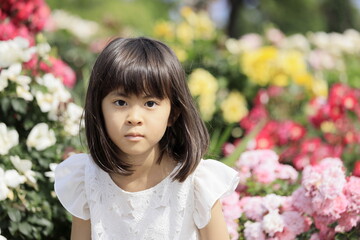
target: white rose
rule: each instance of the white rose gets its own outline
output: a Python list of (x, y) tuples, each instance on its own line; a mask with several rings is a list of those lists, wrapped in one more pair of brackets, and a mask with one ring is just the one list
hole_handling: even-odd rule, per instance
[(4, 90), (8, 85), (8, 80), (4, 73), (5, 70), (2, 70), (0, 73), (0, 92)]
[(4, 171), (0, 166), (0, 201), (6, 199), (10, 191), (9, 189), (5, 183), (4, 176)]
[(66, 110), (68, 118), (72, 120), (73, 121), (77, 121), (77, 122), (81, 119), (83, 112), (83, 108), (73, 103), (69, 103)]
[(62, 87), (62, 83), (60, 79), (56, 78), (53, 74), (49, 73), (45, 73), (42, 77), (37, 77), (36, 80), (38, 83), (44, 86), (48, 89), (49, 92), (53, 92), (52, 93), (57, 91), (57, 89)]
[(54, 182), (55, 176), (55, 172), (54, 172), (56, 168), (59, 165), (56, 163), (51, 163), (49, 166), (49, 167), (51, 171), (45, 172), (45, 176), (49, 178), (51, 182)]
[(55, 134), (53, 130), (48, 128), (50, 127), (45, 123), (40, 123), (35, 126), (34, 126), (29, 135), (26, 142), (26, 145), (30, 148), (34, 147), (36, 150), (40, 151), (45, 149), (55, 144), (56, 142)]
[(25, 86), (28, 87), (28, 86), (31, 82), (31, 78), (29, 76), (23, 75), (19, 75), (14, 81), (18, 84), (25, 87)]
[(16, 82), (16, 78), (20, 75), (22, 68), (21, 64), (19, 63), (14, 63), (16, 64), (12, 64), (8, 69), (4, 70), (5, 71), (5, 75), (8, 79), (13, 81)]
[(58, 107), (59, 105), (59, 101), (55, 98), (53, 94), (49, 93), (44, 93), (40, 91), (37, 91), (35, 95), (37, 102), (42, 112), (57, 112)]
[(71, 99), (71, 95), (69, 91), (66, 90), (61, 80), (55, 77), (53, 74), (48, 73), (46, 74), (45, 74), (41, 77), (37, 77), (36, 80), (38, 83), (46, 87), (49, 93), (47, 93), (52, 95), (52, 97), (53, 101), (62, 102), (66, 102)]
[(31, 170), (32, 166), (32, 162), (30, 160), (24, 159), (20, 159), (20, 157), (18, 156), (10, 156), (10, 159), (12, 163), (18, 171), (24, 174), (27, 180), (28, 180), (33, 184), (37, 183), (36, 182), (36, 179), (34, 178), (35, 174), (35, 172)]
[(284, 220), (278, 212), (277, 210), (272, 210), (274, 211), (270, 211), (267, 215), (265, 215), (262, 221), (262, 227), (265, 232), (269, 234), (270, 237), (274, 236), (276, 232), (282, 232), (285, 226)]
[(69, 103), (67, 106), (66, 112), (65, 115), (65, 123), (64, 130), (71, 135), (75, 136), (76, 135), (78, 134), (81, 126), (80, 121), (81, 123), (81, 117), (83, 112), (83, 108), (73, 103)]
[(9, 153), (8, 152), (12, 147), (17, 145), (19, 142), (19, 136), (16, 130), (8, 130), (6, 125), (4, 123), (0, 123), (0, 155), (4, 155)]
[(5, 68), (15, 63), (20, 62), (26, 62), (30, 60), (32, 56), (35, 52), (35, 48), (33, 47), (29, 47), (29, 41), (26, 39), (21, 37), (17, 37), (12, 40), (2, 41), (0, 41), (0, 68)]
[(3, 236), (1, 234), (1, 228), (0, 230), (0, 240), (8, 240)]
[(55, 90), (54, 95), (58, 100), (58, 101), (62, 102), (66, 102), (70, 100), (71, 99), (71, 95), (69, 91), (68, 92), (62, 84), (61, 87), (56, 88), (56, 92)]
[(8, 187), (15, 188), (26, 181), (25, 177), (19, 174), (16, 170), (12, 169), (13, 170), (9, 170), (5, 171), (4, 178), (5, 182)]
[(22, 98), (27, 101), (32, 101), (34, 97), (33, 96), (30, 92), (29, 90), (29, 86), (25, 86), (19, 85), (16, 87), (16, 92), (18, 97)]
[(41, 43), (36, 46), (37, 52), (39, 55), (44, 57), (45, 56), (50, 52), (51, 48), (49, 44), (47, 43)]

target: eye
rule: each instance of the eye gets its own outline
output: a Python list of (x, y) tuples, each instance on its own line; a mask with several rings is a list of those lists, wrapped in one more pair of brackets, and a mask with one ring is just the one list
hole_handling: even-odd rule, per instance
[(154, 101), (149, 101), (145, 103), (145, 107), (146, 106), (150, 108), (152, 108), (156, 106), (157, 105), (159, 105)]
[(118, 106), (124, 106), (128, 104), (124, 101), (122, 100), (121, 100), (117, 100), (113, 103)]

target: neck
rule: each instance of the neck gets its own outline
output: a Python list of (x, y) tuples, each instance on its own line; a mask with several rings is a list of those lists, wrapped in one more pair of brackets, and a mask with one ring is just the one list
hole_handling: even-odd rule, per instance
[(127, 157), (122, 158), (124, 162), (130, 163), (132, 166), (132, 170), (134, 171), (133, 176), (138, 175), (140, 176), (147, 173), (153, 168), (157, 166), (158, 166), (157, 161), (159, 159), (160, 155), (160, 151), (156, 148), (155, 148), (150, 151), (140, 155), (125, 156)]
[(143, 190), (151, 187), (155, 185), (169, 175), (176, 165), (176, 162), (165, 153), (162, 157), (161, 163), (157, 165), (157, 161), (160, 155), (159, 151), (152, 151), (147, 154), (143, 154), (138, 156), (133, 156), (126, 158), (126, 161), (133, 165), (132, 169), (134, 172), (129, 176), (123, 176), (116, 174), (110, 174), (111, 177), (116, 184), (122, 189), (130, 192)]

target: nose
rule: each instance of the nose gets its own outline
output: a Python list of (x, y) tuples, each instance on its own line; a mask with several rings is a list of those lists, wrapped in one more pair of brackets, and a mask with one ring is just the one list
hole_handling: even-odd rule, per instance
[(140, 110), (135, 107), (129, 110), (128, 115), (126, 120), (127, 124), (132, 125), (142, 125), (143, 121), (141, 115)]

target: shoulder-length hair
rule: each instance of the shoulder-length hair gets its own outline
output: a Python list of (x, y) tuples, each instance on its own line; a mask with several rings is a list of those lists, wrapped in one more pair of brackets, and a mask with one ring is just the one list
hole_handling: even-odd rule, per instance
[[(85, 107), (85, 125), (86, 137), (90, 154), (97, 165), (105, 171), (127, 175), (132, 174), (131, 165), (122, 161), (119, 157), (120, 150), (112, 141), (106, 131), (104, 119), (102, 112), (101, 103), (105, 96), (111, 92), (120, 88), (128, 94), (140, 95), (145, 93), (162, 99), (169, 98), (171, 103), (171, 111), (169, 119), (171, 125), (166, 131), (159, 143), (161, 156), (166, 153), (181, 164), (173, 178), (183, 182), (195, 169), (207, 150), (209, 142), (209, 137), (207, 129), (200, 117), (187, 86), (185, 72), (173, 51), (162, 42), (144, 37), (138, 38), (117, 38), (111, 41), (99, 55), (92, 70), (86, 96)], [(159, 158), (158, 163), (162, 160)]]

